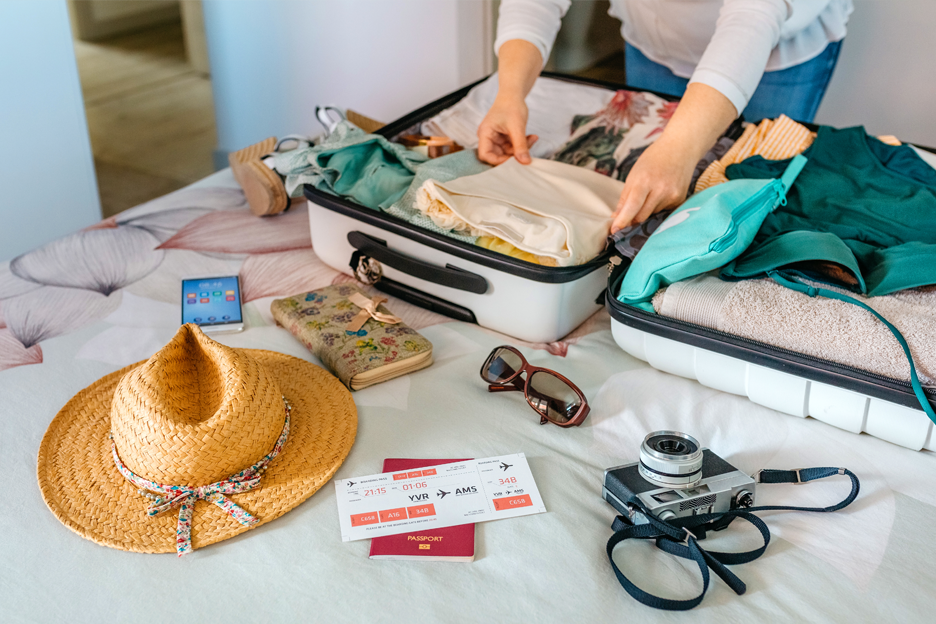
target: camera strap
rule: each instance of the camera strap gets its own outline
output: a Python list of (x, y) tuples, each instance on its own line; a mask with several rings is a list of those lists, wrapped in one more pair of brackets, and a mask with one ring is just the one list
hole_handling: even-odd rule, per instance
[[(634, 598), (645, 605), (662, 610), (689, 610), (701, 603), (710, 583), (710, 567), (738, 596), (746, 592), (746, 584), (725, 566), (742, 564), (755, 560), (765, 552), (770, 540), (770, 532), (766, 524), (752, 512), (782, 510), (787, 511), (832, 512), (842, 509), (854, 501), (859, 492), (860, 484), (856, 475), (845, 468), (820, 467), (814, 468), (787, 470), (764, 469), (754, 475), (756, 482), (765, 484), (784, 483), (800, 484), (836, 475), (845, 475), (850, 478), (852, 487), (849, 495), (839, 503), (828, 507), (764, 506), (732, 510), (722, 513), (682, 517), (667, 521), (659, 519), (649, 511), (636, 495), (626, 502), (637, 508), (649, 521), (645, 524), (632, 524), (622, 516), (617, 517), (611, 527), (615, 532), (607, 543), (607, 553), (615, 574), (623, 588)], [(627, 539), (655, 539), (657, 547), (667, 553), (693, 561), (698, 565), (703, 581), (702, 591), (697, 597), (683, 600), (661, 598), (639, 588), (620, 571), (612, 556), (614, 548)], [(763, 538), (763, 545), (751, 551), (732, 553), (706, 551), (698, 543), (711, 530), (725, 529), (735, 518), (742, 518), (755, 526)]]

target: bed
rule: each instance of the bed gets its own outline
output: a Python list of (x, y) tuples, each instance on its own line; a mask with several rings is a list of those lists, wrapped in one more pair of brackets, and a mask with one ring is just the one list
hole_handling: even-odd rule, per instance
[[(862, 478), (859, 499), (848, 508), (835, 514), (762, 513), (774, 536), (765, 556), (733, 569), (749, 587), (740, 598), (717, 578), (692, 621), (875, 621), (930, 622), (936, 609), (936, 544), (929, 537), (936, 510), (936, 454), (911, 451), (869, 436), (853, 434), (812, 419), (792, 417), (689, 380), (658, 371), (616, 347), (606, 312), (600, 312), (559, 343), (527, 344), (393, 300), (387, 305), (435, 344), (435, 364), (428, 369), (354, 393), (360, 417), (357, 439), (337, 478), (378, 473), (385, 457), (444, 458), (526, 453), (548, 513), (477, 525), (474, 563), (370, 561), (367, 541), (342, 543), (331, 483), (281, 519), (187, 556), (132, 554), (103, 547), (74, 535), (47, 511), (36, 481), (36, 451), (49, 422), (71, 396), (105, 374), (150, 356), (172, 337), (179, 324), (179, 280), (186, 275), (240, 275), (247, 330), (217, 337), (230, 346), (270, 349), (315, 361), (300, 343), (273, 322), (268, 309), (272, 299), (351, 279), (320, 263), (309, 243), (308, 211), (298, 205), (283, 216), (261, 220), (252, 216), (228, 170), (187, 188), (135, 208), (0, 265), (0, 449), (4, 511), (0, 517), (0, 618), (4, 621), (303, 621), (562, 622), (673, 621), (684, 616), (643, 607), (619, 587), (604, 553), (615, 511), (600, 498), (603, 469), (634, 461), (643, 435), (658, 428), (686, 431), (749, 474), (763, 467), (846, 466)], [(491, 348), (506, 343), (517, 345), (534, 365), (551, 367), (573, 380), (587, 395), (593, 410), (582, 427), (569, 429), (543, 425), (519, 395), (489, 394), (477, 371)], [(694, 565), (665, 555), (648, 543), (627, 543), (614, 552), (618, 565), (648, 591), (675, 598), (691, 598), (702, 586)], [(764, 485), (758, 488), (758, 504), (830, 505), (848, 494), (848, 479), (839, 477), (802, 486)], [(702, 543), (711, 550), (748, 550), (758, 544), (755, 530), (735, 526)]]

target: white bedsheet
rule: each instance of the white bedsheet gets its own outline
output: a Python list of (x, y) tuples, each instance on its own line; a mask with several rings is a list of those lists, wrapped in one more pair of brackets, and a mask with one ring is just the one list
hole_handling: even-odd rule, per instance
[[(89, 291), (80, 311), (60, 303), (61, 313), (46, 308), (76, 294), (45, 283), (68, 248), (33, 258), (32, 281), (11, 274), (8, 264), (0, 265), (0, 368), (0, 436), (2, 511), (0, 515), (0, 619), (4, 622), (154, 622), (291, 621), (314, 622), (649, 622), (872, 621), (931, 622), (936, 611), (936, 544), (930, 537), (936, 514), (936, 457), (837, 429), (811, 419), (797, 419), (659, 371), (623, 353), (613, 342), (605, 317), (591, 324), (595, 331), (552, 351), (568, 350), (565, 357), (521, 345), (531, 363), (557, 369), (582, 387), (593, 407), (581, 428), (543, 427), (519, 394), (488, 394), (477, 370), (492, 347), (512, 340), (464, 323), (444, 322), (392, 301), (435, 345), (436, 363), (429, 369), (355, 393), (360, 418), (357, 442), (336, 476), (342, 478), (378, 472), (384, 457), (479, 457), (525, 452), (549, 513), (477, 525), (475, 563), (369, 561), (367, 542), (341, 543), (333, 487), (329, 485), (279, 520), (184, 557), (128, 553), (99, 546), (72, 533), (54, 518), (42, 501), (35, 475), (38, 444), (50, 420), (71, 396), (106, 373), (147, 356), (169, 339), (178, 325), (178, 273), (191, 269), (242, 274), (245, 294), (257, 295), (245, 307), (249, 330), (218, 338), (228, 345), (270, 349), (313, 359), (286, 331), (273, 326), (268, 311), (270, 296), (330, 282), (337, 274), (316, 265), (311, 250), (276, 241), (260, 246), (259, 236), (220, 235), (210, 215), (219, 210), (244, 211), (226, 175), (130, 212), (116, 229), (137, 227), (167, 245), (156, 269), (107, 295)], [(747, 594), (737, 597), (716, 576), (702, 605), (689, 615), (656, 611), (638, 604), (617, 584), (604, 553), (615, 511), (599, 497), (603, 469), (636, 460), (638, 445), (648, 431), (665, 428), (687, 431), (743, 470), (845, 465), (861, 477), (861, 495), (851, 507), (835, 514), (762, 513), (774, 536), (765, 556), (733, 570), (747, 583)], [(694, 565), (657, 552), (649, 543), (625, 544), (615, 552), (620, 567), (647, 590), (673, 598), (691, 598), (702, 586)], [(840, 477), (803, 486), (758, 486), (758, 504), (830, 505), (848, 494), (847, 478)], [(747, 550), (758, 545), (755, 530), (740, 525), (701, 543), (711, 550)], [(21, 341), (27, 329), (40, 338), (41, 359)], [(23, 308), (36, 311), (24, 321)]]

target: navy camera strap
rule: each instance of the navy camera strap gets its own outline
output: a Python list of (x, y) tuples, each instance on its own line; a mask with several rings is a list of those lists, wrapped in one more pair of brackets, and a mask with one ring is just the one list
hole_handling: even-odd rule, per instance
[[(857, 475), (844, 468), (821, 467), (795, 470), (779, 470), (765, 469), (754, 475), (758, 483), (790, 483), (799, 484), (836, 475), (845, 475), (850, 478), (852, 487), (850, 494), (839, 503), (828, 507), (766, 506), (732, 510), (722, 513), (691, 516), (665, 521), (654, 516), (635, 495), (626, 502), (637, 508), (649, 521), (645, 524), (631, 524), (622, 516), (617, 517), (611, 527), (615, 532), (607, 543), (607, 553), (616, 577), (627, 592), (644, 605), (665, 610), (689, 610), (701, 603), (710, 583), (710, 567), (738, 596), (746, 592), (746, 585), (725, 566), (742, 564), (755, 560), (765, 552), (770, 540), (770, 532), (766, 524), (752, 512), (777, 510), (819, 512), (833, 512), (848, 506), (858, 496), (860, 485)], [(703, 581), (702, 591), (697, 597), (683, 600), (661, 598), (639, 588), (622, 573), (613, 559), (613, 550), (620, 543), (629, 539), (655, 539), (658, 548), (670, 554), (692, 560), (698, 565)], [(725, 529), (735, 517), (743, 519), (756, 526), (763, 539), (763, 545), (751, 551), (735, 553), (708, 552), (699, 545), (698, 541), (704, 539), (707, 531)]]

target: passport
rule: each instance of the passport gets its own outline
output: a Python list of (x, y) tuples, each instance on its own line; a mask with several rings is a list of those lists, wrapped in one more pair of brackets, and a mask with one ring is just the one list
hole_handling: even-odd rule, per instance
[[(472, 562), (474, 557), (475, 524), (470, 524), (460, 525), (408, 533), (378, 537), (371, 540), (370, 559)], [(417, 459), (389, 458), (384, 461), (383, 472), (393, 472), (467, 461), (466, 459)]]

